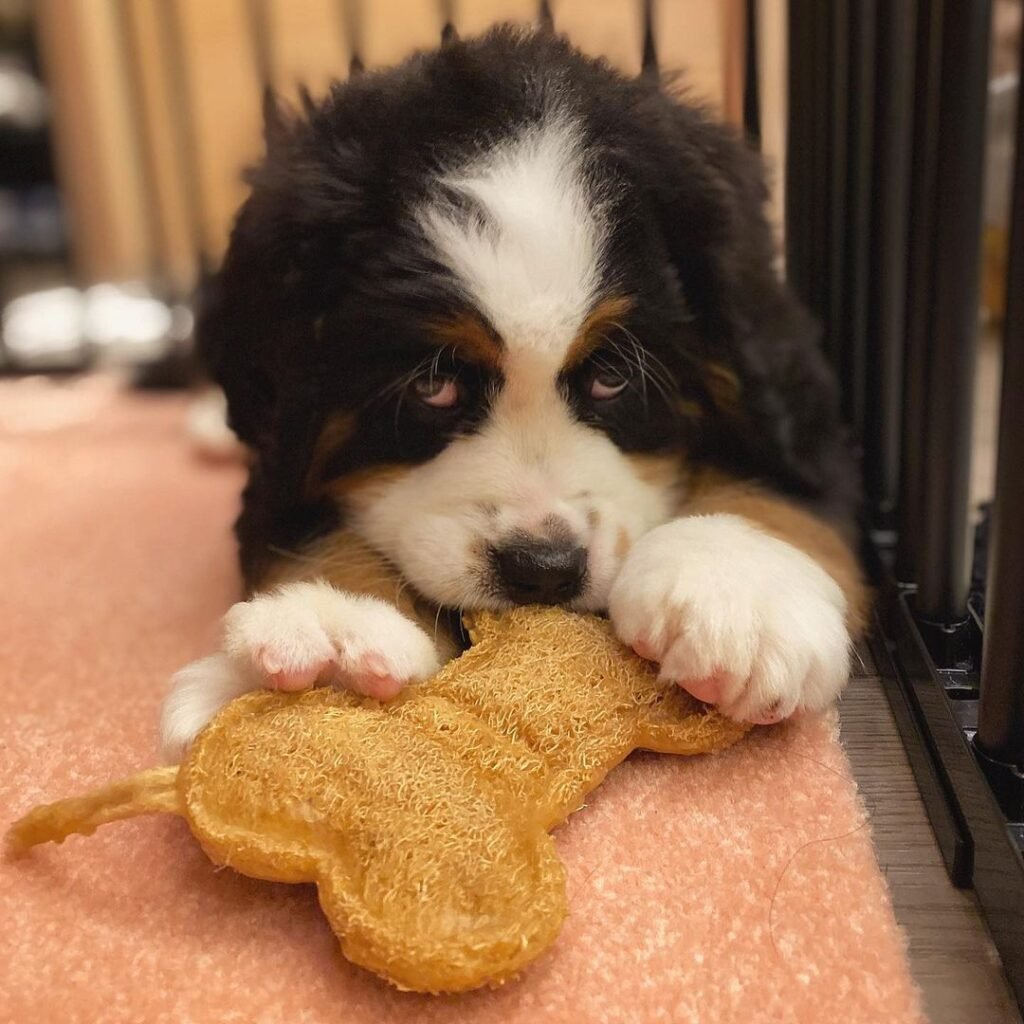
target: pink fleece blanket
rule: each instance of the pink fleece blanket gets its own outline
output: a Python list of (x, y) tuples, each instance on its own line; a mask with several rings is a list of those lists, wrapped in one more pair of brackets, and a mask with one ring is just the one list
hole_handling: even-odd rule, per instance
[[(553, 951), (503, 989), (441, 999), (399, 993), (343, 961), (310, 889), (260, 883), (211, 867), (179, 820), (152, 818), (119, 824), (0, 866), (0, 1021), (27, 1024), (202, 1022), (526, 1024), (561, 1022), (748, 1024), (774, 1022), (903, 1024), (922, 1020), (919, 1001), (864, 817), (832, 716), (762, 730), (720, 756), (684, 759), (639, 754), (620, 767), (556, 836), (570, 879), (570, 917)], [(38, 383), (0, 384), (0, 787), (5, 824), (34, 803), (65, 796), (154, 763), (156, 713), (168, 674), (212, 646), (217, 620), (238, 589), (229, 527), (236, 510), (240, 473), (196, 462), (183, 440), (181, 400), (118, 396), (101, 378), (55, 392)]]

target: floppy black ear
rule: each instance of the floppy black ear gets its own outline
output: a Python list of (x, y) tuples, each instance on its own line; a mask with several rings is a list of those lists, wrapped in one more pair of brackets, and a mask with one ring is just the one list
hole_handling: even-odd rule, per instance
[(819, 327), (775, 271), (775, 242), (765, 212), (769, 196), (760, 159), (727, 129), (690, 107), (674, 106), (662, 123), (659, 179), (651, 182), (665, 245), (703, 343), (701, 357), (706, 393), (714, 410), (705, 436), (709, 455), (808, 499), (828, 499), (840, 490), (849, 495), (853, 469), (839, 420), (837, 383), (821, 351)]
[[(343, 292), (359, 258), (359, 238), (372, 229), (379, 215), (370, 194), (377, 177), (372, 159), (348, 132), (351, 115), (305, 104), (306, 113), (284, 112), (276, 100), (267, 109), (267, 152), (263, 160), (245, 174), (252, 189), (236, 218), (222, 267), (202, 285), (198, 312), (197, 341), (200, 355), (227, 398), (229, 423), (253, 454), (243, 516), (237, 525), (247, 576), (254, 578), (257, 558), (269, 543), (288, 548), (316, 530), (325, 510), (310, 503), (305, 492), (311, 454), (328, 407), (325, 391), (331, 384), (320, 326), (324, 314)], [(336, 90), (328, 104), (340, 104), (342, 91)]]
[(368, 191), (374, 177), (371, 161), (360, 146), (345, 134), (343, 118), (329, 118), (305, 94), (303, 114), (285, 105), (269, 91), (264, 96), (266, 155), (244, 175), (252, 190), (236, 216), (222, 266), (201, 288), (197, 333), (200, 355), (227, 396), (231, 425), (245, 442), (258, 449), (266, 446), (288, 401), (309, 403), (314, 397), (304, 393), (316, 375), (308, 371), (317, 358), (316, 322), (327, 301), (328, 286), (338, 291), (353, 263), (353, 240), (374, 221)]
[[(223, 267), (202, 286), (197, 323), (197, 338), (200, 355), (227, 398), (229, 425), (250, 450), (249, 479), (243, 494), (243, 510), (235, 525), (243, 573), (248, 587), (257, 585), (275, 547), (289, 551), (323, 527), (330, 510), (305, 500), (304, 484), (321, 419), (320, 379), (315, 371), (315, 310), (303, 311), (288, 280), (288, 261), (278, 257), (279, 237), (275, 224), (266, 218), (259, 196), (252, 196), (240, 210)], [(295, 372), (304, 365), (308, 373)]]
[(200, 284), (197, 299), (196, 339), (199, 356), (210, 376), (223, 390), (227, 400), (229, 425), (243, 443), (254, 449), (262, 448), (273, 414), (276, 396), (263, 362), (264, 346), (240, 300), (240, 290), (245, 283), (236, 279), (245, 271), (230, 273), (235, 280), (226, 280), (223, 266), (218, 272), (208, 275)]
[[(269, 345), (264, 332), (270, 325), (258, 308), (265, 302), (271, 269), (260, 251), (259, 236), (265, 231), (260, 224), (259, 199), (250, 196), (238, 211), (221, 268), (204, 275), (198, 290), (196, 335), (200, 358), (213, 379), (221, 386), (227, 396), (229, 423), (242, 441), (253, 448), (261, 448), (274, 406), (275, 394), (264, 362)], [(298, 120), (297, 114), (267, 85), (262, 96), (263, 137), (266, 151), (261, 167), (282, 158), (292, 140)], [(250, 182), (261, 170), (253, 167), (246, 175)]]

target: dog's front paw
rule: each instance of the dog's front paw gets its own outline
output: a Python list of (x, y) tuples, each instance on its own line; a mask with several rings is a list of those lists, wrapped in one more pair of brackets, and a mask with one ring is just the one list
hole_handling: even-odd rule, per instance
[(374, 598), (342, 592), (325, 583), (296, 583), (233, 606), (224, 618), (225, 652), (256, 675), (264, 686), (285, 690), (305, 689), (319, 682), (334, 683), (380, 699), (390, 699), (408, 682), (422, 680), (439, 669), (437, 650), (423, 630), (392, 606)]
[(849, 639), (845, 624), (846, 600), (840, 587), (812, 558), (785, 542), (765, 534), (739, 516), (711, 515), (680, 519), (652, 530), (632, 548), (612, 589), (609, 602), (610, 617), (620, 638), (644, 657), (659, 664), (662, 678), (679, 683), (696, 698), (716, 705), (733, 719), (765, 724), (777, 722), (799, 709), (818, 710), (832, 702), (845, 684), (849, 671)]
[(440, 663), (436, 649), (422, 629), (391, 606), (372, 598), (344, 593), (324, 583), (298, 583), (233, 606), (224, 618), (224, 651), (188, 665), (173, 676), (170, 692), (163, 706), (161, 722), (162, 748), (167, 761), (179, 760), (200, 731), (228, 701), (259, 686), (291, 691), (307, 688), (319, 682), (334, 683), (382, 700), (393, 698), (406, 683), (423, 679), (436, 672)]

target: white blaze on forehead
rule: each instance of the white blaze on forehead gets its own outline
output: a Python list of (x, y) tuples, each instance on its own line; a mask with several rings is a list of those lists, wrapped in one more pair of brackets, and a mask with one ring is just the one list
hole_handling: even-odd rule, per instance
[(442, 176), (439, 182), (470, 200), (484, 212), (482, 219), (439, 199), (416, 210), (417, 219), (442, 261), (453, 271), (473, 303), (485, 314), (508, 346), (546, 350), (556, 357), (565, 353), (594, 300), (599, 287), (606, 226), (601, 199), (585, 174), (579, 126), (565, 113), (554, 113), (509, 141), (492, 148), (465, 167)]

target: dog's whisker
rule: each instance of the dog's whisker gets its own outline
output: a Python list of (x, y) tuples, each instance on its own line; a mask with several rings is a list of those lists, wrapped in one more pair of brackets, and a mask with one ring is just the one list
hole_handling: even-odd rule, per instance
[(433, 639), (436, 645), (438, 638), (440, 619), (443, 609), (442, 605), (438, 603), (437, 611), (435, 617), (433, 631)]
[(641, 379), (641, 385), (646, 409), (648, 405), (647, 386), (648, 382), (655, 388), (667, 405), (674, 408), (674, 399), (677, 389), (669, 370), (662, 361), (644, 348), (634, 334), (615, 321), (609, 324), (622, 332), (626, 343), (613, 337), (606, 336), (602, 339), (616, 352), (623, 361), (637, 372)]
[[(657, 385), (663, 389), (662, 394), (667, 398), (675, 386), (672, 373), (662, 360), (657, 357), (654, 353), (644, 348), (635, 334), (616, 321), (613, 325), (619, 328), (630, 342), (642, 371)], [(653, 371), (647, 367), (649, 363), (653, 365)]]
[(272, 544), (268, 544), (267, 550), (293, 561), (309, 564), (320, 564), (320, 559)]

